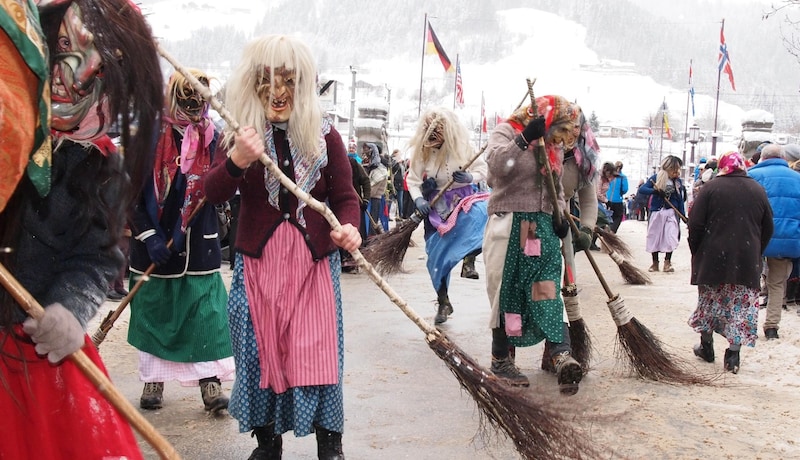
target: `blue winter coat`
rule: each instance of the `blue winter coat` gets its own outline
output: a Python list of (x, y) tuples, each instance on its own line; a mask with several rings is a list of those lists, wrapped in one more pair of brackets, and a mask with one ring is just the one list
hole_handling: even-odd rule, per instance
[[(639, 187), (638, 192), (647, 195), (652, 195), (652, 199), (650, 201), (650, 211), (658, 211), (665, 207), (669, 207), (661, 196), (654, 193), (654, 187), (657, 177), (655, 173), (643, 184)], [(676, 177), (672, 182), (676, 192), (671, 192), (668, 198), (669, 200), (681, 214), (685, 216), (684, 205), (686, 198), (686, 190), (681, 179)]]
[(759, 162), (748, 170), (748, 174), (760, 184), (765, 190), (773, 211), (774, 233), (764, 253), (764, 257), (779, 258), (795, 258), (800, 257), (800, 174), (789, 167), (786, 160), (779, 158), (770, 158)]
[(623, 203), (625, 194), (628, 192), (628, 182), (627, 178), (624, 174), (620, 173), (609, 183), (609, 188), (606, 195), (609, 202), (616, 203)]

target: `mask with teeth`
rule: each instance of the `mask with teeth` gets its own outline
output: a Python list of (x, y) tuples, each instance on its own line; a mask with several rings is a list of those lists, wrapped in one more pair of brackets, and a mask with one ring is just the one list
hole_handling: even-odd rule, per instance
[(268, 120), (272, 123), (279, 123), (288, 122), (293, 109), (296, 83), (296, 75), (294, 70), (286, 69), (284, 66), (276, 68), (273, 72), (270, 67), (265, 67), (263, 72), (256, 84), (256, 91), (266, 113)]

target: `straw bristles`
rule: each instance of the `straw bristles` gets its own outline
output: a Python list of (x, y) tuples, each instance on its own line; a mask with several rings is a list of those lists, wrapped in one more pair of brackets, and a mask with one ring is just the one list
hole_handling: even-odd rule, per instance
[(599, 227), (595, 227), (595, 232), (598, 233), (601, 243), (605, 245), (609, 250), (620, 254), (623, 258), (627, 258), (631, 257), (631, 249), (625, 242), (614, 233)]
[(619, 360), (626, 358), (631, 368), (636, 374), (645, 379), (668, 383), (683, 384), (712, 385), (715, 376), (699, 375), (687, 365), (682, 364), (680, 359), (664, 349), (662, 342), (645, 326), (634, 317), (625, 324), (618, 326), (618, 343), (615, 351)]
[(640, 285), (651, 284), (651, 280), (647, 274), (626, 260), (624, 260), (618, 265), (622, 276), (627, 284)]
[(490, 425), (495, 430), (500, 430), (514, 442), (516, 448), (522, 457), (526, 459), (592, 459), (601, 457), (600, 453), (586, 435), (577, 431), (569, 420), (565, 418), (562, 411), (558, 410), (546, 401), (536, 401), (532, 399), (534, 394), (518, 387), (514, 387), (485, 370), (462, 350), (442, 334), (431, 334), (427, 338), (430, 348), (441, 358), (456, 377), (462, 388), (468, 392), (478, 406), (481, 417), (481, 431), (485, 433)]
[(367, 241), (367, 245), (361, 252), (365, 259), (383, 276), (388, 275), (406, 272), (403, 266), (403, 262), (406, 252), (412, 241), (412, 235), (421, 222), (413, 218), (405, 221), (384, 233), (373, 236)]
[(588, 371), (591, 358), (593, 354), (594, 348), (588, 329), (584, 320), (581, 318), (569, 322), (569, 331), (572, 355), (575, 360), (579, 362), (585, 374)]

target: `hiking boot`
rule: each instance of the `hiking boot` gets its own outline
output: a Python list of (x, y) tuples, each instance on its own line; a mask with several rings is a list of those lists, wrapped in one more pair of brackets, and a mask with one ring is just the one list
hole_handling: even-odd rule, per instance
[(715, 355), (713, 347), (713, 341), (705, 341), (701, 339), (701, 342), (693, 347), (694, 354), (702, 359), (707, 362), (712, 363), (715, 361)]
[(274, 421), (265, 427), (255, 427), (250, 437), (256, 437), (258, 442), (258, 446), (251, 454), (247, 460), (281, 460), (282, 456), (282, 436), (274, 434)]
[(468, 256), (463, 259), (461, 275), (462, 278), (475, 279), (479, 279), (479, 275), (474, 266), (475, 262), (475, 256)]
[(565, 395), (573, 395), (577, 393), (579, 389), (579, 384), (583, 376), (583, 372), (579, 363), (572, 357), (570, 352), (566, 351), (557, 354), (552, 360), (557, 375), (560, 392)]
[(317, 443), (318, 459), (321, 460), (345, 460), (342, 444), (342, 433), (327, 430), (315, 425), (315, 431)]
[(659, 270), (659, 263), (657, 262), (653, 262), (653, 264), (649, 267), (648, 271), (651, 272), (658, 272)]
[(664, 264), (663, 268), (663, 272), (670, 272), (668, 273), (674, 272), (674, 268), (672, 266), (671, 261), (665, 261)]
[(724, 369), (737, 375), (739, 368), (740, 364), (740, 360), (739, 351), (731, 351), (730, 349), (726, 349), (724, 359)]
[(200, 389), (204, 405), (206, 411), (218, 412), (228, 407), (229, 399), (222, 391), (220, 380), (217, 377), (200, 380)]
[(512, 360), (508, 357), (501, 359), (493, 357), (490, 370), (497, 377), (505, 380), (509, 385), (527, 387), (529, 386), (529, 380), (525, 375), (521, 373)]
[(147, 410), (153, 410), (162, 408), (163, 400), (163, 394), (164, 382), (148, 382), (144, 384), (143, 391), (140, 400), (140, 408)]
[(545, 341), (545, 344), (542, 357), (541, 365), (541, 369), (548, 372), (555, 374), (556, 370), (551, 357), (550, 343), (547, 341)]
[(779, 339), (778, 331), (777, 328), (765, 328), (764, 331), (765, 338), (768, 340), (777, 339)]
[(446, 288), (441, 288), (438, 293), (437, 303), (438, 303), (437, 313), (434, 320), (434, 324), (441, 324), (447, 321), (448, 317), (454, 312), (453, 307), (449, 299)]

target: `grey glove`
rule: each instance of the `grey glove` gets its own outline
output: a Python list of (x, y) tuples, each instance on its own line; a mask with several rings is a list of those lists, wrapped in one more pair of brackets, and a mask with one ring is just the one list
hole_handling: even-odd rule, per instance
[(452, 175), (453, 180), (458, 183), (471, 184), (473, 180), (472, 174), (466, 171), (455, 171)]
[(417, 209), (420, 213), (423, 216), (427, 216), (429, 214), (430, 210), (430, 206), (429, 202), (422, 197), (418, 197), (414, 202)]
[(23, 323), (23, 329), (31, 338), (36, 345), (34, 350), (41, 355), (47, 355), (48, 360), (53, 363), (57, 363), (69, 355), (81, 349), (85, 342), (84, 337), (85, 333), (81, 325), (73, 313), (68, 310), (59, 303), (55, 303), (46, 307), (44, 315), (41, 319), (28, 318)]

